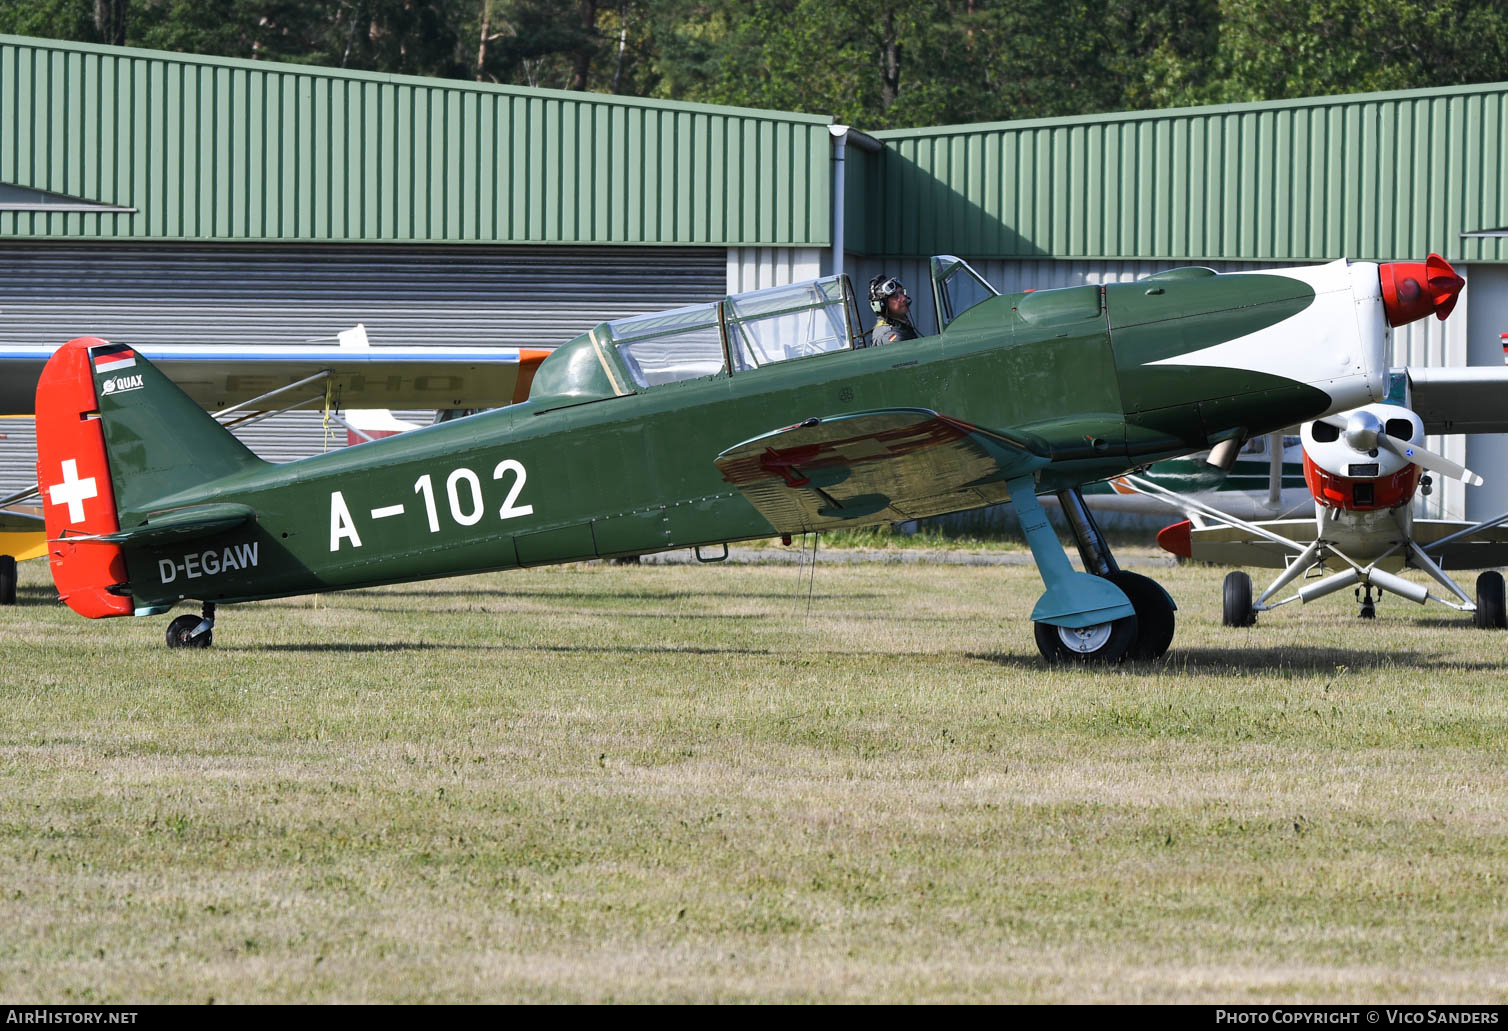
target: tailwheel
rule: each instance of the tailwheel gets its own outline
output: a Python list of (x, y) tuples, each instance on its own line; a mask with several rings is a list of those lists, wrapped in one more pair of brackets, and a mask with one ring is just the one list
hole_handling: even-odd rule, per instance
[(206, 630), (197, 636), (193, 636), (193, 632), (202, 621), (200, 617), (189, 615), (183, 615), (171, 620), (166, 633), (166, 642), (169, 648), (208, 648), (212, 641), (212, 630)]
[(1041, 622), (1034, 623), (1034, 637), (1040, 653), (1050, 663), (1111, 664), (1123, 661), (1137, 640), (1137, 617), (1133, 615), (1105, 623), (1096, 624), (1081, 628), (1067, 628)]
[(186, 615), (177, 617), (170, 622), (166, 632), (166, 642), (169, 648), (209, 648), (212, 642), (212, 629), (214, 624), (215, 608), (214, 603), (205, 603), (201, 617)]
[(1223, 612), (1222, 621), (1225, 626), (1236, 627), (1250, 627), (1256, 623), (1256, 614), (1253, 608), (1251, 579), (1245, 571), (1236, 571), (1228, 574), (1223, 582)]
[(0, 555), (0, 605), (16, 605), (17, 571), (17, 566), (15, 558), (9, 555)]
[(1138, 627), (1136, 637), (1127, 653), (1127, 657), (1134, 660), (1148, 660), (1160, 658), (1167, 652), (1175, 633), (1175, 608), (1165, 591), (1152, 579), (1133, 572), (1117, 570), (1106, 577), (1124, 592), (1135, 610)]
[(1479, 575), (1476, 585), (1476, 609), (1474, 615), (1475, 625), (1480, 628), (1499, 629), (1508, 628), (1508, 606), (1505, 606), (1505, 588), (1503, 575), (1496, 571), (1486, 571)]

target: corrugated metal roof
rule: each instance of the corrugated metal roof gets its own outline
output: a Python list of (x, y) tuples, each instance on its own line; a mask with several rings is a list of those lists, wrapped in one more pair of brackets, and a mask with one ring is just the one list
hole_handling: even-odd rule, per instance
[(185, 55), (0, 35), (0, 183), (137, 209), (133, 214), (0, 212), (0, 236), (172, 240), (712, 245), (717, 246), (822, 246), (830, 241), (829, 118)]
[[(164, 241), (623, 244), (748, 247), (825, 247), (831, 239), (828, 117), (345, 71), (0, 36), (0, 183), (135, 210), (118, 213), (0, 211), (0, 236)], [(1508, 239), (1462, 239), (1462, 232), (1508, 225), (1508, 186), (1503, 175), (1508, 139), (1508, 83), (1480, 86), (881, 132), (882, 153), (848, 153), (847, 244), (859, 254), (906, 256), (948, 252), (978, 258), (1307, 261), (1419, 257), (1433, 249), (1456, 261), (1508, 262)]]
[(887, 149), (849, 162), (870, 166), (849, 179), (850, 194), (863, 190), (866, 210), (885, 213), (848, 228), (850, 247), (873, 254), (916, 255), (945, 251), (973, 257), (1211, 259), (1273, 261), (1420, 257), (1432, 250), (1462, 261), (1508, 261), (1508, 241), (1462, 238), (1460, 233), (1508, 224), (1508, 186), (1503, 176), (1508, 141), (1508, 82), (1485, 85), (1162, 111), (877, 132)]

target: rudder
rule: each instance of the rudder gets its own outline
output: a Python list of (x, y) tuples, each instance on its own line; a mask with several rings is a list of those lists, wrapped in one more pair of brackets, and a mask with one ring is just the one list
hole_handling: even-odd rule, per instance
[(134, 603), (124, 588), (128, 578), (121, 546), (97, 539), (119, 529), (112, 483), (96, 401), (89, 352), (91, 346), (105, 344), (102, 339), (85, 337), (72, 340), (57, 351), (44, 368), (38, 381), (36, 411), (37, 477), (43, 504), (50, 567), (60, 598), (78, 614), (91, 618), (132, 614)]

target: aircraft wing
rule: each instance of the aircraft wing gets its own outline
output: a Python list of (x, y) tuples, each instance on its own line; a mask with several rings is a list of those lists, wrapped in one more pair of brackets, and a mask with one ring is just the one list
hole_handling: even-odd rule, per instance
[(29, 508), (0, 508), (0, 533), (42, 531), (44, 527), (43, 518), (39, 509)]
[(1009, 499), (1005, 481), (1048, 465), (1048, 445), (1030, 434), (1008, 434), (980, 428), (927, 409), (881, 410), (807, 421), (745, 441), (723, 452), (714, 460), (726, 480), (737, 487), (778, 532), (790, 533), (843, 527), (859, 519), (899, 521), (935, 515)]
[(1508, 525), (1487, 526), (1441, 546), (1433, 547), (1432, 543), (1459, 532), (1473, 529), (1481, 524), (1446, 520), (1416, 519), (1413, 523), (1414, 540), (1443, 568), (1449, 570), (1478, 569), (1508, 566)]
[[(1295, 551), (1241, 527), (1230, 525), (1213, 525), (1202, 528), (1190, 528), (1188, 556), (1194, 560), (1224, 566), (1285, 568)], [(1301, 545), (1311, 544), (1316, 535), (1316, 523), (1313, 517), (1301, 519), (1262, 521), (1252, 525)]]
[(1426, 433), (1508, 433), (1508, 366), (1475, 366), (1471, 367), (1452, 367), (1408, 368), (1412, 408), (1423, 420)]
[[(337, 404), (343, 407), (459, 409), (500, 407), (526, 398), (533, 371), (549, 351), (508, 347), (458, 346), (393, 347), (380, 345), (356, 348), (331, 345), (212, 347), (189, 345), (148, 345), (137, 348), (196, 402), (211, 411), (270, 392), (328, 369)], [(0, 346), (0, 414), (32, 415), (38, 376), (55, 349)], [(278, 408), (307, 397), (324, 395), (326, 379), (280, 396)]]
[(19, 560), (40, 557), (46, 554), (45, 527), (40, 508), (30, 507), (0, 508), (0, 555), (10, 555)]

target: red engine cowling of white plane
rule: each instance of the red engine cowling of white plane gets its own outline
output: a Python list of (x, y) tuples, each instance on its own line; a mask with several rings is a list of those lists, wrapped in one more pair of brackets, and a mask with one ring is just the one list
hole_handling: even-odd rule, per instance
[[(1421, 468), (1405, 456), (1408, 445), (1423, 445), (1425, 431), (1420, 416), (1405, 407), (1391, 404), (1371, 404), (1349, 413), (1345, 430), (1324, 422), (1306, 423), (1302, 428), (1305, 480), (1316, 502), (1323, 507), (1353, 511), (1366, 511), (1395, 508), (1410, 503), (1419, 484)], [(1385, 434), (1403, 445), (1404, 454), (1369, 445), (1378, 434)]]

